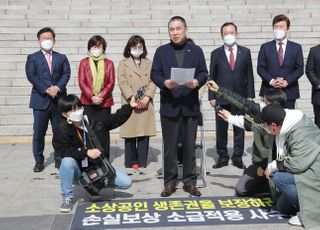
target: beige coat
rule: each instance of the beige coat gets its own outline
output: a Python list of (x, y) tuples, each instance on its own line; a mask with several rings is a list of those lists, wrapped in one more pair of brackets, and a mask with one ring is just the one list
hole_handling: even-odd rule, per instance
[(120, 137), (124, 138), (128, 138), (146, 136), (152, 136), (156, 135), (156, 130), (155, 115), (153, 103), (153, 98), (155, 93), (156, 87), (151, 80), (150, 75), (152, 63), (149, 59), (141, 59), (141, 63), (139, 68), (136, 67), (132, 58), (125, 58), (120, 61), (118, 68), (118, 73), (117, 75), (119, 87), (120, 87), (122, 104), (128, 103), (129, 98), (134, 95), (141, 86), (146, 86), (145, 91), (145, 95), (150, 97), (149, 105), (148, 110), (141, 112), (133, 112), (131, 116), (126, 123), (123, 124), (120, 128)]

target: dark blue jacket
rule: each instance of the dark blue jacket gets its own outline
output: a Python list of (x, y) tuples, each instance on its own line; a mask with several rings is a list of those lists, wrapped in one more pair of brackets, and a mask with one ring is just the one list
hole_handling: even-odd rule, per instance
[(286, 93), (288, 100), (294, 100), (300, 97), (299, 87), (298, 83), (298, 79), (303, 75), (304, 69), (304, 63), (302, 49), (301, 45), (288, 40), (286, 47), (284, 59), (283, 64), (280, 66), (278, 59), (277, 49), (275, 40), (262, 44), (259, 53), (258, 58), (258, 62), (257, 71), (262, 80), (260, 92), (259, 96), (264, 96), (265, 90), (269, 88), (273, 88), (269, 84), (271, 80), (279, 76), (284, 78), (288, 82), (288, 86), (282, 90)]
[[(231, 70), (225, 51), (224, 46), (218, 48), (212, 51), (211, 55), (210, 68), (210, 79), (214, 80), (219, 86), (223, 86), (228, 89), (246, 98), (254, 98), (255, 96), (254, 83), (251, 54), (249, 49), (245, 47), (237, 45), (237, 50), (236, 60), (234, 70)], [(218, 104), (224, 105), (229, 103), (225, 101), (221, 98), (216, 98), (216, 94), (209, 90), (209, 100), (216, 99)]]
[(306, 74), (312, 85), (312, 104), (319, 106), (320, 104), (320, 89), (316, 88), (320, 86), (320, 45), (318, 45), (311, 48), (308, 57), (306, 67)]
[(40, 49), (38, 52), (28, 55), (26, 64), (25, 69), (28, 81), (33, 85), (31, 93), (30, 102), (29, 107), (36, 110), (46, 110), (50, 104), (52, 98), (45, 91), (51, 86), (57, 86), (60, 90), (58, 96), (66, 95), (66, 86), (70, 78), (71, 71), (70, 69), (70, 65), (66, 56), (57, 52), (53, 51), (52, 56), (52, 73), (50, 73), (48, 65), (45, 56)]
[(203, 52), (199, 46), (189, 43), (185, 44), (185, 51), (183, 64), (181, 68), (195, 68), (195, 74), (194, 79), (198, 79), (199, 86), (194, 89), (190, 89), (184, 86), (179, 86), (174, 89), (167, 89), (164, 85), (164, 81), (170, 78), (171, 72), (171, 68), (178, 68), (177, 60), (174, 53), (174, 49), (170, 43), (159, 47), (156, 51), (154, 56), (151, 74), (151, 78), (155, 85), (157, 85), (160, 89), (160, 115), (168, 117), (176, 117), (180, 115), (189, 117), (194, 116), (198, 116), (200, 113), (198, 94), (198, 90), (206, 81), (208, 72), (207, 71), (206, 64)]

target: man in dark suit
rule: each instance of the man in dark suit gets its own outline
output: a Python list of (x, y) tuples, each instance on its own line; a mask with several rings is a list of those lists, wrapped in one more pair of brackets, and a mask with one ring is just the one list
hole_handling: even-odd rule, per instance
[[(214, 80), (218, 85), (223, 86), (240, 95), (246, 98), (254, 98), (255, 96), (252, 63), (250, 50), (246, 47), (240, 46), (236, 43), (237, 27), (233, 22), (227, 22), (222, 25), (220, 30), (222, 39), (224, 40), (224, 45), (221, 47), (216, 49), (211, 53), (210, 72), (210, 79)], [(218, 116), (216, 110), (216, 147), (219, 158), (217, 162), (212, 168), (220, 168), (228, 165), (229, 157), (227, 150), (228, 123)], [(244, 150), (244, 130), (233, 125), (234, 145), (232, 159), (233, 165), (241, 169), (246, 168), (242, 161), (242, 157)], [(242, 114), (239, 110), (220, 98), (216, 98), (216, 94), (209, 90), (209, 101), (212, 106), (218, 108), (217, 106), (221, 107), (230, 111), (234, 114)]]
[[(184, 190), (194, 196), (202, 196), (196, 185), (196, 171), (195, 152), (194, 150), (198, 119), (200, 112), (198, 93), (198, 89), (205, 83), (207, 76), (207, 70), (204, 55), (202, 49), (194, 44), (186, 37), (187, 27), (185, 19), (179, 16), (175, 16), (170, 19), (168, 26), (170, 43), (163, 45), (157, 49), (154, 56), (151, 74), (151, 79), (160, 89), (160, 110), (162, 131), (164, 150), (164, 190), (159, 194), (163, 197), (169, 197), (175, 190), (178, 173), (177, 158), (178, 140), (181, 133), (181, 138), (183, 154), (183, 176)], [(194, 79), (184, 84), (180, 85), (171, 79), (171, 68), (192, 68), (195, 70)]]
[(306, 67), (306, 74), (312, 85), (312, 101), (314, 112), (314, 120), (316, 125), (320, 128), (320, 45), (318, 45), (311, 48), (308, 57)]
[(29, 107), (33, 109), (34, 122), (33, 127), (34, 131), (33, 136), (33, 154), (35, 161), (35, 165), (33, 169), (34, 172), (41, 172), (44, 168), (44, 157), (43, 153), (45, 142), (45, 137), (49, 120), (50, 120), (53, 132), (57, 126), (60, 116), (58, 112), (58, 105), (57, 103), (60, 96), (66, 95), (66, 86), (70, 78), (70, 66), (66, 56), (52, 50), (55, 42), (55, 33), (51, 28), (45, 27), (37, 33), (38, 42), (41, 48), (38, 52), (28, 55), (25, 70), (28, 81), (32, 84), (32, 88)]
[(303, 65), (304, 65), (302, 49), (301, 45), (288, 40), (287, 36), (290, 26), (290, 21), (288, 17), (284, 15), (276, 15), (273, 20), (273, 28), (275, 40), (262, 44), (258, 56), (257, 72), (262, 79), (262, 82), (259, 96), (263, 97), (267, 88), (277, 88), (283, 90), (287, 96), (287, 103), (285, 107), (294, 110), (296, 101), (300, 96), (298, 80), (303, 74)]

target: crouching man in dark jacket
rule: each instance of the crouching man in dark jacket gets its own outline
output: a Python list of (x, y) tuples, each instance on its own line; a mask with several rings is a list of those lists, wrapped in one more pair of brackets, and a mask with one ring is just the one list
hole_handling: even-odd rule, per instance
[[(88, 134), (88, 130), (85, 125), (83, 119), (83, 115), (84, 109), (79, 99), (76, 95), (70, 94), (60, 99), (58, 106), (62, 118), (56, 130), (53, 135), (53, 145), (54, 149), (57, 154), (56, 159), (59, 168), (61, 188), (61, 193), (63, 197), (63, 201), (60, 207), (60, 212), (71, 212), (73, 205), (72, 201), (74, 193), (72, 188), (73, 182), (79, 182), (82, 171), (92, 165), (96, 164), (100, 160), (101, 151), (97, 147), (93, 146), (92, 141)], [(103, 128), (107, 130), (113, 129), (123, 124), (130, 117), (133, 108), (134, 108), (138, 105), (133, 96), (129, 104), (123, 105), (115, 114), (111, 114), (98, 121), (89, 121), (92, 125), (93, 132), (97, 128)], [(122, 189), (126, 189), (130, 187), (132, 183), (131, 178), (121, 171), (116, 169), (115, 172), (115, 176), (111, 179), (103, 186)], [(99, 124), (99, 127), (94, 127), (94, 123)]]

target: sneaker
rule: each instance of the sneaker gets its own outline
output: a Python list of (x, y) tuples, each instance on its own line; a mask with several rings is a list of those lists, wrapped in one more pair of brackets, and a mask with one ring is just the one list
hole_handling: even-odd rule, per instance
[(131, 167), (131, 168), (136, 169), (140, 168), (140, 165), (135, 163), (136, 164), (132, 164)]
[(60, 211), (62, 213), (67, 213), (71, 212), (71, 211), (73, 207), (72, 198), (63, 197), (63, 201), (61, 205), (60, 206), (59, 212)]
[(297, 226), (302, 226), (302, 224), (298, 215), (294, 215), (296, 216), (292, 216), (289, 220), (288, 222), (290, 225)]

